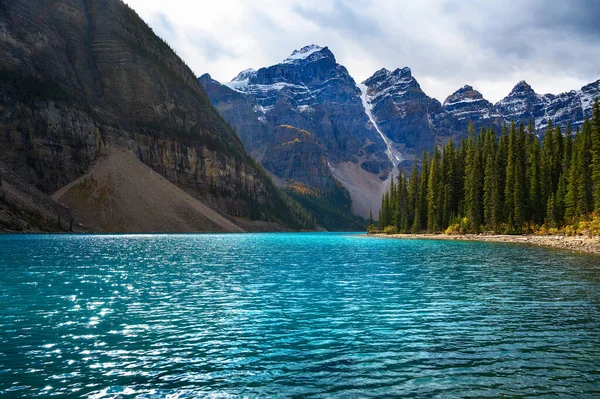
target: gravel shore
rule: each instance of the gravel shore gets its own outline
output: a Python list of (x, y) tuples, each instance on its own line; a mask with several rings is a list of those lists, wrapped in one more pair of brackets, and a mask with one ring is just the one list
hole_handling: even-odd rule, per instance
[(559, 236), (511, 235), (472, 235), (474, 234), (460, 235), (430, 234), (394, 234), (390, 235), (382, 234), (372, 234), (368, 236), (383, 238), (406, 239), (456, 240), (518, 243), (571, 250), (586, 253), (600, 255), (600, 237), (594, 237), (592, 238), (580, 236)]

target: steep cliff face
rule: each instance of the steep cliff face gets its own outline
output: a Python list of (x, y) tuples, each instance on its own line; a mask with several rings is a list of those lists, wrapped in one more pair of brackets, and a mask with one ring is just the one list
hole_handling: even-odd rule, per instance
[(384, 68), (362, 83), (368, 88), (369, 101), (372, 106), (373, 114), (380, 129), (393, 141), (398, 144), (402, 144), (407, 149), (419, 149), (425, 147), (431, 147), (436, 141), (436, 135), (451, 136), (455, 127), (448, 123), (449, 119), (442, 111), (441, 104), (436, 100), (427, 96), (422, 90), (419, 84), (413, 76), (409, 67), (390, 71)]
[(0, 0), (0, 102), (1, 151), (0, 161), (45, 193), (51, 193), (85, 173), (100, 153), (111, 147), (126, 149), (136, 154), (140, 160), (192, 195), (226, 214), (276, 220), (298, 227), (285, 200), (257, 164), (247, 155), (241, 140), (213, 108), (208, 97), (189, 68), (151, 30), (135, 13), (119, 0)]

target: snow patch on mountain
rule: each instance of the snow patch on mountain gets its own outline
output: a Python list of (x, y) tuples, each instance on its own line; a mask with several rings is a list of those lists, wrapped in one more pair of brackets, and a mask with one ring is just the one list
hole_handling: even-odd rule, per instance
[(250, 68), (240, 72), (237, 76), (232, 79), (232, 81), (242, 82), (243, 81), (248, 81), (252, 76), (256, 75), (256, 70), (252, 68)]
[(375, 73), (371, 78), (364, 82), (367, 85), (376, 93), (372, 98), (375, 103), (382, 99), (391, 95), (394, 99), (398, 99), (408, 92), (410, 88), (415, 82), (415, 80), (412, 76), (410, 68), (406, 67), (398, 69), (392, 72), (384, 68)]
[(495, 107), (506, 122), (526, 123), (531, 119), (534, 123), (537, 131), (542, 131), (547, 128), (550, 120), (556, 125), (564, 127), (569, 121), (574, 128), (581, 126), (585, 118), (591, 117), (591, 113), (594, 99), (600, 95), (600, 80), (587, 85), (579, 90), (574, 90), (556, 95), (552, 94), (537, 94), (524, 80), (518, 83), (508, 96), (496, 103)]
[(392, 141), (382, 132), (377, 123), (373, 114), (373, 107), (370, 100), (372, 100), (368, 94), (368, 87), (363, 83), (357, 85), (361, 92), (361, 96), (360, 96), (365, 112), (373, 126), (383, 139), (387, 147), (386, 154), (394, 166), (390, 178), (391, 180), (398, 173), (398, 164), (404, 160), (402, 154), (397, 150), (395, 148)]
[(324, 47), (312, 44), (313, 45), (306, 46), (298, 50), (296, 50), (287, 58), (282, 63), (293, 63), (304, 60), (308, 58), (312, 55), (324, 49)]

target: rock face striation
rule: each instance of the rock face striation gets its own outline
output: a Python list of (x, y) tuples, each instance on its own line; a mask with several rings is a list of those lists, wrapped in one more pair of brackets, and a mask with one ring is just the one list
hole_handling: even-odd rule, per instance
[(113, 147), (132, 153), (145, 164), (188, 193), (223, 214), (277, 221), (297, 229), (298, 224), (284, 197), (246, 152), (240, 139), (212, 106), (206, 93), (188, 67), (130, 8), (118, 0), (0, 0), (0, 147), (0, 162), (29, 184), (44, 193), (51, 194), (86, 173), (101, 153)]
[(404, 154), (408, 155), (425, 147), (430, 148), (438, 141), (446, 141), (454, 135), (459, 134), (460, 126), (448, 113), (443, 110), (441, 104), (435, 99), (431, 98), (424, 93), (408, 67), (392, 71), (381, 69), (363, 83), (366, 87), (369, 103), (372, 108), (372, 112), (379, 127), (392, 141), (401, 147)]

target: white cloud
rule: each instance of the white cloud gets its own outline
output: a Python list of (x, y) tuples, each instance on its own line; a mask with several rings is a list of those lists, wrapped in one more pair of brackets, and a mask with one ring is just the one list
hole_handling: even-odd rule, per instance
[(340, 64), (344, 64), (357, 81), (362, 81), (382, 67), (390, 69), (409, 66), (425, 91), (441, 101), (464, 84), (471, 84), (493, 103), (505, 96), (519, 80), (527, 80), (539, 93), (568, 91), (600, 78), (600, 71), (595, 60), (600, 59), (600, 32), (593, 22), (598, 20), (593, 1), (573, 0), (565, 10), (562, 0), (490, 1), (423, 0), (416, 2), (401, 2), (393, 0), (288, 0), (284, 2), (272, 0), (221, 0), (217, 1), (163, 0), (126, 0), (155, 31), (168, 42), (198, 75), (208, 72), (217, 80), (228, 81), (240, 71), (249, 67), (258, 68), (280, 62), (295, 49), (311, 43), (329, 46)]

